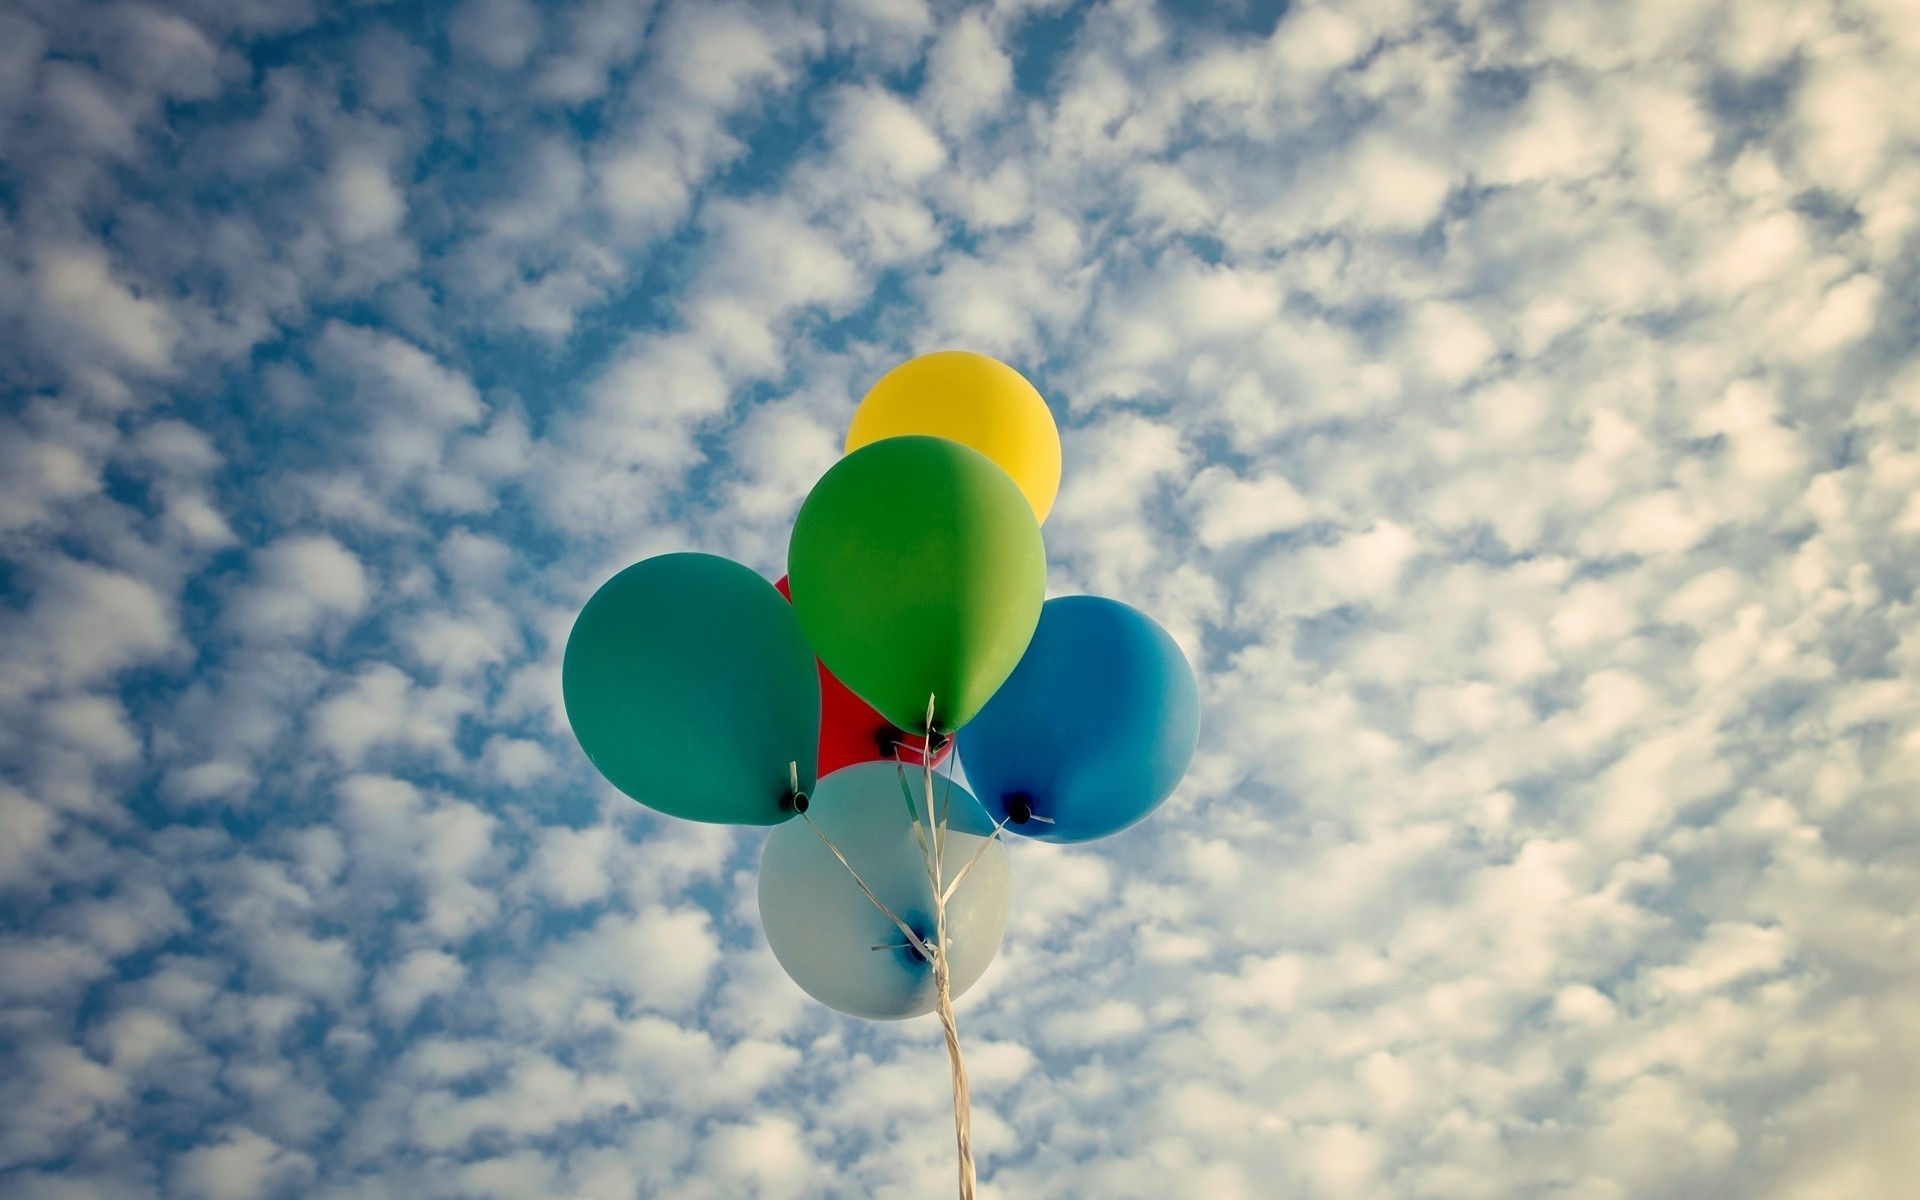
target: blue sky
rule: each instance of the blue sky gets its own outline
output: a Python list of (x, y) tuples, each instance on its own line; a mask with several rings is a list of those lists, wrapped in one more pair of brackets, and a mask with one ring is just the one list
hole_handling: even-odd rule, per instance
[(963, 1002), (983, 1197), (1892, 1198), (1919, 1172), (1920, 1014), (1911, 901), (1920, 885), (1920, 360), (1916, 360), (1920, 15), (1909, 0), (1815, 3), (949, 4), (910, 0), (316, 6), (299, 0), (87, 4), (23, 0), (0, 23), (0, 1191), (12, 1198), (935, 1196), (952, 1185), (946, 1078), (935, 1022), (866, 1025), (813, 1004), (780, 973), (757, 926), (753, 872), (763, 834), (658, 819), (600, 783), (571, 743), (558, 702), (558, 659), (571, 618), (601, 579), (649, 553), (702, 548), (779, 575), (790, 521), (870, 381), (908, 355), (951, 345), (1002, 356), (1039, 384), (1061, 425), (1066, 475), (1047, 533), (1051, 591), (1121, 597), (1165, 624), (1198, 667), (1208, 724), (1188, 782), (1150, 822), (1088, 847), (1011, 846), (1016, 906), (1000, 959)]

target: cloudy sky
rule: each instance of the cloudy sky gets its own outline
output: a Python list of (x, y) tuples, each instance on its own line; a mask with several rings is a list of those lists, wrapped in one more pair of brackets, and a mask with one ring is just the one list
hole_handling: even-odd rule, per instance
[(782, 975), (757, 926), (754, 874), (763, 835), (659, 819), (600, 784), (570, 740), (558, 701), (558, 659), (570, 620), (600, 580), (649, 553), (702, 548), (779, 575), (791, 520), (871, 380), (913, 352), (959, 346), (1002, 356), (1036, 381), (1062, 426), (1065, 486), (1047, 529), (1051, 591), (1125, 598), (1173, 630), (1199, 669), (1208, 725), (1189, 781), (1150, 822), (1085, 848), (1013, 845), (1015, 913), (1000, 959), (962, 1005), (984, 1197), (1876, 1200), (1905, 1195), (1919, 1167), (1920, 620), (1920, 8), (1911, 0), (1483, 0), (1296, 3), (596, 0), (574, 5), (10, 0), (0, 14), (0, 1183), (9, 1198), (942, 1196), (953, 1186), (946, 1069), (934, 1020), (870, 1026), (814, 1005)]

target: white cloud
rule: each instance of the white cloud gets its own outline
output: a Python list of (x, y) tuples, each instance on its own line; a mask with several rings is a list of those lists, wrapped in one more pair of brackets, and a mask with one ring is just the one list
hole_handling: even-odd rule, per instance
[(26, 794), (11, 786), (0, 786), (0, 820), (10, 832), (8, 839), (0, 844), (0, 887), (11, 888), (20, 886), (28, 882), (27, 869), (46, 848), (56, 827), (54, 815)]
[(571, 907), (599, 900), (607, 894), (611, 886), (608, 858), (623, 845), (616, 833), (609, 827), (599, 826), (580, 830), (561, 828), (544, 830), (532, 870), (532, 882), (543, 894), (562, 907)]
[(929, 314), (924, 328), (918, 331), (914, 342), (927, 350), (960, 345), (1016, 361), (1037, 351), (1043, 330), (1069, 324), (1084, 311), (1086, 275), (1082, 265), (1086, 249), (1083, 229), (1056, 209), (1047, 206), (994, 240), (988, 257), (949, 252), (936, 273), (917, 282)]
[(34, 274), (42, 319), (59, 322), (60, 331), (73, 331), (89, 349), (104, 350), (118, 361), (139, 370), (162, 372), (171, 369), (179, 325), (166, 305), (115, 279), (106, 254), (92, 245), (51, 246), (39, 255)]
[(1440, 303), (1431, 303), (1421, 307), (1409, 321), (1408, 338), (1409, 348), (1417, 365), (1440, 382), (1456, 386), (1470, 379), (1497, 351), (1497, 345), (1480, 323), (1459, 307)]
[(233, 939), (259, 983), (339, 1005), (356, 995), (363, 975), (352, 946), (345, 938), (310, 933), (315, 893), (279, 865), (251, 858), (221, 865), (219, 898), (209, 907), (220, 922), (223, 939)]
[(571, 103), (580, 103), (602, 94), (608, 83), (608, 71), (613, 65), (630, 60), (641, 48), (652, 11), (645, 7), (614, 0), (601, 0), (576, 7), (566, 13), (566, 48), (547, 58), (539, 72), (536, 94)]
[(135, 79), (161, 95), (184, 100), (202, 100), (218, 94), (228, 73), (220, 61), (220, 52), (201, 27), (185, 17), (141, 4), (128, 4), (113, 13), (119, 25), (113, 62), (118, 74)]
[(596, 174), (597, 194), (609, 212), (643, 236), (653, 236), (677, 224), (689, 208), (694, 191), (717, 167), (736, 158), (745, 148), (726, 128), (728, 119), (788, 80), (791, 59), (810, 38), (810, 33), (767, 14), (757, 21), (755, 11), (736, 4), (678, 4), (667, 7), (649, 34), (648, 68), (630, 85), (642, 115), (626, 133), (609, 138), (616, 148), (601, 160)]
[(231, 621), (246, 635), (257, 638), (303, 638), (317, 631), (324, 623), (357, 616), (369, 602), (370, 588), (361, 559), (333, 538), (322, 535), (294, 535), (280, 539), (257, 552), (253, 580), (240, 589), (230, 606)]
[(1896, 132), (1890, 119), (1898, 106), (1886, 89), (1886, 78), (1876, 71), (1860, 69), (1861, 63), (1851, 56), (1820, 56), (1798, 94), (1798, 116), (1805, 132), (1799, 146), (1817, 180), (1845, 191), (1856, 191), (1868, 182), (1880, 164), (1884, 150)]
[(1070, 555), (1101, 566), (1089, 579), (1095, 589), (1123, 595), (1125, 577), (1138, 578), (1156, 564), (1161, 554), (1160, 538), (1141, 518), (1159, 500), (1162, 489), (1180, 482), (1191, 460), (1191, 452), (1173, 426), (1129, 413), (1113, 415), (1080, 430), (1077, 450), (1065, 452), (1062, 488), (1049, 522), (1049, 530), (1056, 530), (1053, 555)]
[(124, 669), (171, 654), (178, 649), (178, 627), (173, 601), (144, 581), (100, 565), (56, 557), (42, 568), (33, 607), (0, 625), (0, 642), (12, 669), (0, 695), (10, 697), (30, 694), (43, 688), (71, 688), (110, 678)]
[(962, 12), (942, 33), (928, 54), (924, 96), (928, 106), (947, 130), (964, 133), (991, 115), (1003, 104), (1013, 85), (1012, 62), (998, 40), (985, 13), (977, 11)]
[(1743, 224), (1727, 234), (1702, 271), (1704, 281), (1729, 295), (1736, 294), (1762, 282), (1778, 278), (1801, 259), (1806, 249), (1802, 220), (1793, 212), (1775, 212)]
[(1274, 31), (1268, 52), (1283, 71), (1311, 73), (1315, 76), (1346, 66), (1366, 48), (1368, 38), (1363, 17), (1325, 5), (1305, 5), (1287, 11)]
[(362, 242), (395, 232), (406, 216), (407, 204), (404, 194), (394, 181), (390, 168), (377, 155), (364, 150), (352, 149), (336, 159), (327, 176), (326, 186), (334, 230), (342, 240), (351, 243)]
[(136, 114), (128, 110), (126, 98), (112, 89), (98, 74), (75, 63), (55, 61), (47, 64), (44, 70), (43, 94), (48, 108), (65, 132), (86, 148), (119, 158), (132, 158), (136, 147)]
[(445, 676), (457, 679), (470, 676), (484, 667), (504, 662), (514, 656), (520, 647), (519, 637), (508, 614), (490, 605), (483, 605), (468, 613), (437, 612), (425, 614), (410, 624), (405, 638), (416, 658)]
[(83, 987), (105, 973), (106, 963), (99, 953), (87, 945), (62, 938), (31, 939), (10, 937), (0, 942), (0, 965), (4, 965), (5, 993), (10, 1000), (16, 1001), (50, 998), (72, 998)]
[(838, 143), (838, 152), (849, 168), (870, 177), (907, 185), (923, 182), (946, 162), (947, 152), (938, 135), (907, 105), (884, 90), (852, 89), (837, 99), (833, 136)]
[(554, 758), (543, 743), (527, 739), (497, 736), (488, 741), (481, 756), (494, 776), (511, 788), (523, 789), (553, 773)]
[(1384, 1149), (1377, 1138), (1348, 1124), (1335, 1124), (1309, 1134), (1308, 1171), (1317, 1186), (1332, 1195), (1357, 1194), (1372, 1182), (1385, 1156)]
[(1494, 182), (1526, 184), (1587, 177), (1610, 166), (1609, 158), (1618, 148), (1612, 131), (1608, 127), (1612, 117), (1561, 85), (1545, 83), (1534, 86), (1520, 116), (1494, 144), (1486, 161), (1485, 177)]
[(1810, 319), (1800, 331), (1798, 338), (1800, 345), (1813, 352), (1829, 351), (1859, 339), (1871, 329), (1882, 290), (1881, 282), (1871, 276), (1862, 274), (1852, 277), (1829, 290)]
[(1213, 549), (1299, 527), (1313, 520), (1317, 510), (1284, 476), (1274, 475), (1245, 480), (1222, 466), (1209, 466), (1196, 475), (1187, 492), (1196, 514), (1196, 532), (1202, 545)]
[(458, 513), (484, 511), (494, 505), (493, 489), (499, 481), (524, 469), (526, 453), (520, 427), (511, 413), (498, 414), (482, 429), (489, 411), (469, 377), (407, 340), (368, 328), (331, 322), (322, 331), (319, 344), (321, 364), (346, 390), (345, 404), (360, 418), (359, 470), (337, 476), (323, 485), (343, 494), (333, 515), (350, 517), (374, 526), (392, 523), (387, 513), (403, 491), (411, 491), (429, 511)]
[(602, 531), (639, 518), (655, 491), (670, 486), (702, 458), (694, 436), (702, 423), (726, 411), (731, 384), (709, 350), (686, 338), (637, 338), (589, 389), (586, 407), (558, 436), (571, 444), (564, 455), (550, 457), (538, 494), (561, 526)]
[(540, 12), (524, 0), (465, 0), (449, 20), (448, 31), (450, 39), (457, 50), (497, 69), (510, 70), (523, 64), (538, 43), (541, 33)]
[[(815, 305), (838, 308), (851, 299), (861, 281), (853, 265), (829, 239), (791, 206), (780, 203), (743, 204), (717, 201), (706, 221), (717, 243), (705, 277), (695, 292), (695, 302), (718, 300), (763, 320), (797, 307)], [(771, 352), (749, 352), (741, 357), (752, 358)]]
[(29, 410), (26, 421), (8, 422), (0, 439), (0, 533), (10, 533), (44, 523), (69, 502), (99, 493), (102, 485), (99, 446), (106, 431), (96, 423), (76, 421), (55, 410)]
[(609, 911), (584, 932), (557, 943), (532, 964), (525, 978), (513, 982), (510, 1001), (540, 1025), (551, 1028), (572, 1023), (598, 997), (611, 996), (669, 1013), (685, 1011), (699, 998), (720, 955), (709, 915), (696, 908), (649, 908), (632, 915)]
[(1256, 584), (1245, 596), (1251, 612), (1279, 615), (1306, 615), (1342, 604), (1388, 602), (1406, 570), (1419, 554), (1419, 542), (1409, 530), (1393, 521), (1381, 521), (1364, 530), (1352, 532), (1331, 543), (1294, 551), (1286, 557), (1267, 560), (1255, 570)]
[(1779, 969), (1785, 960), (1789, 949), (1788, 942), (1782, 931), (1746, 923), (1719, 923), (1710, 928), (1687, 963), (1657, 969), (1651, 973), (1651, 981), (1655, 987), (1674, 993), (1691, 994), (1722, 987), (1758, 973), (1770, 973)]
[(35, 1045), (22, 1057), (21, 1070), (7, 1079), (15, 1096), (34, 1098), (39, 1102), (29, 1108), (9, 1107), (24, 1119), (11, 1123), (0, 1139), (0, 1159), (10, 1166), (56, 1156), (74, 1133), (120, 1107), (127, 1097), (127, 1080), (70, 1045)]
[(727, 1190), (709, 1193), (704, 1187), (697, 1194), (740, 1194), (732, 1190), (744, 1186), (752, 1189), (751, 1194), (773, 1200), (806, 1195), (825, 1174), (802, 1137), (802, 1129), (783, 1115), (760, 1116), (744, 1123), (728, 1125), (715, 1132), (709, 1144), (703, 1176)]
[(419, 936), (438, 942), (457, 943), (495, 919), (501, 906), (495, 879), (499, 866), (499, 824), (493, 816), (464, 801), (427, 794), (402, 779), (364, 774), (350, 777), (340, 785), (339, 825), (352, 835), (353, 863), (362, 873), (362, 883), (380, 894), (417, 900)]
[(1125, 1001), (1109, 1000), (1094, 1005), (1083, 1011), (1061, 1014), (1048, 1022), (1043, 1031), (1051, 1044), (1071, 1050), (1137, 1036), (1146, 1026), (1145, 1018), (1137, 1006)]
[(425, 949), (415, 951), (386, 969), (373, 986), (374, 1001), (390, 1020), (400, 1023), (407, 1021), (431, 998), (447, 994), (460, 986), (466, 979), (466, 970), (459, 960), (443, 951)]
[(143, 748), (123, 706), (116, 701), (99, 695), (68, 696), (50, 703), (44, 711), (45, 727), (58, 738), (84, 751), (96, 761), (123, 765), (138, 761)]
[(312, 1158), (285, 1148), (245, 1127), (235, 1126), (218, 1142), (197, 1147), (180, 1155), (173, 1164), (171, 1176), (177, 1188), (186, 1195), (208, 1200), (244, 1200), (292, 1185), (297, 1186), (311, 1178), (314, 1168)]

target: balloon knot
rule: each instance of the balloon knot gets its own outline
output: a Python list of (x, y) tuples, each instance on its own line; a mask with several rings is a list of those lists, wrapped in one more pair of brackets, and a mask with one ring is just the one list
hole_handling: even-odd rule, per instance
[(795, 791), (784, 796), (781, 802), (781, 808), (786, 811), (790, 811), (797, 814), (803, 814), (807, 812), (810, 805), (809, 797), (803, 792)]
[(1016, 792), (1005, 796), (1004, 801), (1009, 820), (1016, 825), (1024, 825), (1034, 817), (1031, 795), (1025, 792)]

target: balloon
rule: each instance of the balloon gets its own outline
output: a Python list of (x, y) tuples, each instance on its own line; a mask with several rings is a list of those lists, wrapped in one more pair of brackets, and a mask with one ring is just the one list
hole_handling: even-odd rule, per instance
[(873, 385), (856, 409), (846, 442), (847, 453), (885, 438), (906, 435), (930, 435), (957, 441), (985, 454), (1013, 478), (1028, 500), (1037, 521), (1044, 521), (1056, 497), (1061, 474), (1061, 448), (1056, 424), (1042, 397), (1020, 373), (991, 357), (966, 351), (943, 351), (917, 357), (892, 369)]
[(791, 609), (762, 577), (745, 566), (709, 554), (677, 553), (648, 558), (621, 571), (594, 593), (573, 625), (563, 656), (562, 687), (567, 717), (582, 748), (601, 774), (628, 796), (669, 815), (714, 823), (775, 824), (792, 816), (790, 795), (814, 788), (820, 702), (812, 654)]
[(1019, 833), (1052, 842), (1081, 842), (1108, 835), (1133, 824), (1165, 800), (1183, 776), (1197, 745), (1200, 717), (1198, 691), (1191, 669), (1175, 641), (1154, 620), (1120, 602), (1091, 595), (1047, 600), (1032, 642), (1010, 678), (961, 734), (959, 751), (967, 776), (988, 811)]
[[(907, 733), (885, 719), (837, 679), (820, 662), (818, 672), (821, 695), (821, 723), (818, 750), (818, 772), (823, 777), (843, 767), (861, 762), (880, 761), (920, 764), (925, 761), (925, 739), (923, 735)], [(949, 740), (938, 742), (931, 759), (936, 765), (947, 760), (953, 747)], [(784, 576), (775, 583), (776, 590), (790, 599), (788, 580)]]
[(873, 443), (845, 456), (819, 480), (800, 508), (789, 546), (789, 579), (793, 608), (815, 652), (830, 671), (892, 723), (908, 730), (924, 729), (932, 696), (935, 731), (948, 734), (967, 722), (1013, 669), (1030, 640), (1044, 596), (1045, 554), (1037, 523), (1013, 481), (982, 454), (952, 440), (906, 435)]
[[(758, 904), (769, 944), (785, 971), (809, 995), (838, 1011), (869, 1019), (901, 1019), (933, 1011), (938, 996), (931, 963), (911, 948), (905, 935), (861, 890), (852, 875), (805, 821), (795, 820), (771, 831), (762, 854)], [(903, 781), (923, 816), (928, 802), (924, 774), (887, 763), (864, 763), (824, 776), (808, 807), (807, 816), (830, 838), (875, 896), (931, 946), (935, 935), (934, 896), (903, 794)], [(979, 979), (998, 951), (1008, 916), (1010, 885), (1004, 842), (993, 840), (947, 901), (950, 994), (957, 997)], [(940, 863), (948, 882), (972, 859), (994, 829), (977, 800), (963, 789), (936, 775), (933, 792), (935, 806), (944, 805), (950, 822)]]

